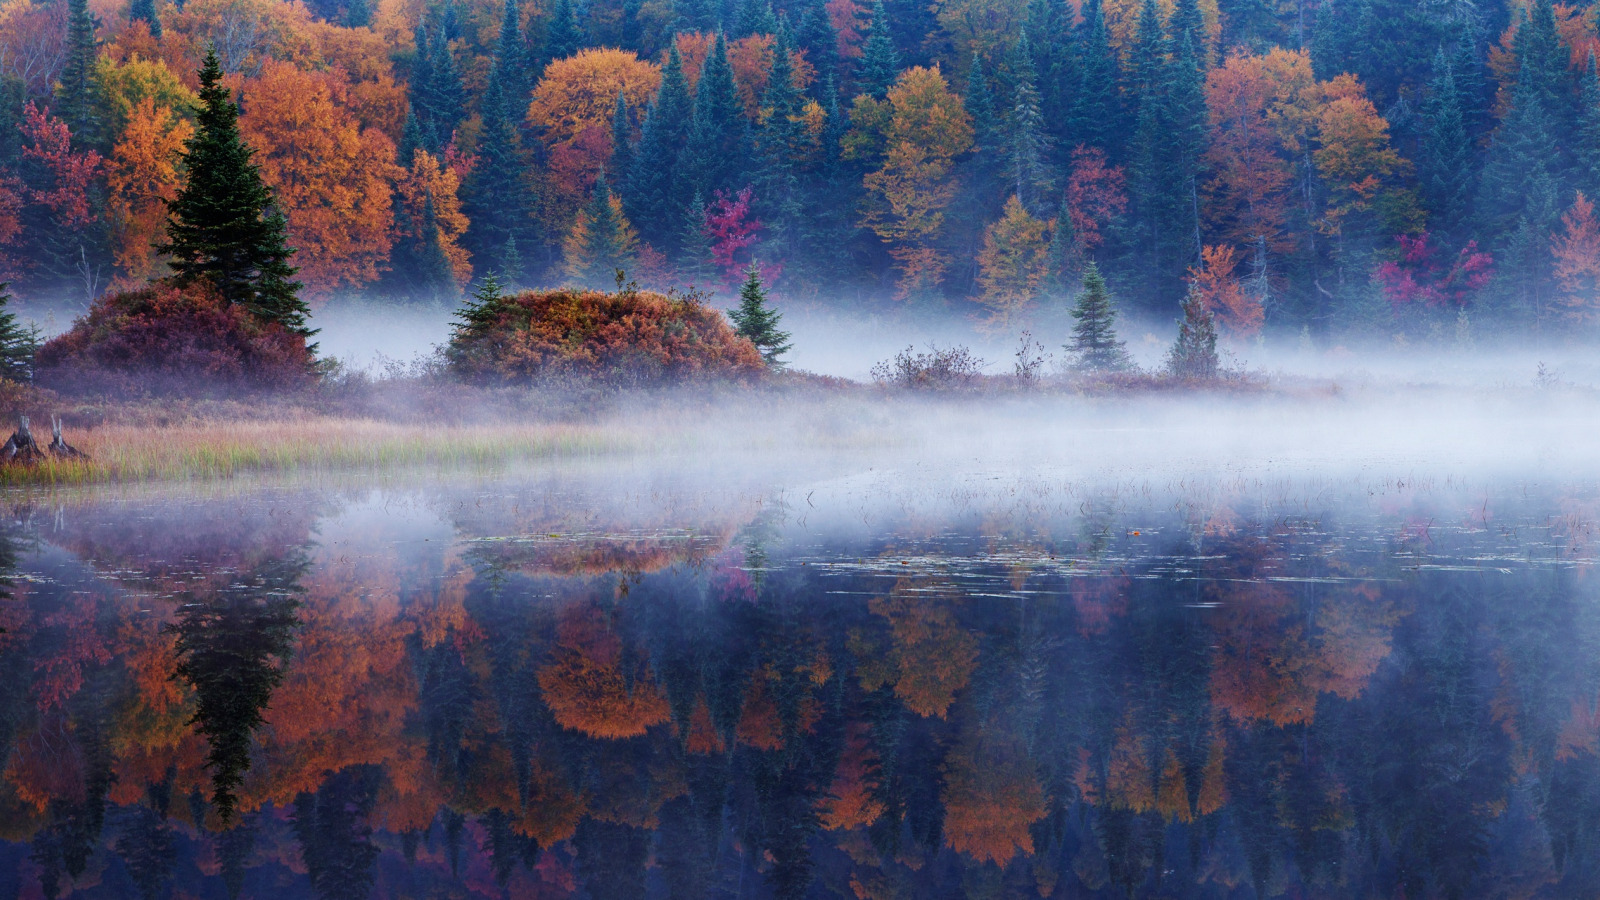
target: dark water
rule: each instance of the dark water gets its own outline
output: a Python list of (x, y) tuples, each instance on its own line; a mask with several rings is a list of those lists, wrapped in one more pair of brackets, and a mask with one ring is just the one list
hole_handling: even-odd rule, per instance
[(1083, 483), (1037, 475), (870, 472), (771, 486), (759, 478), (568, 475), (482, 483), (12, 498), (0, 561), (11, 582), (0, 605), (0, 897), (844, 897), (1580, 897), (1600, 893), (1600, 607), (1593, 561), (1600, 495), (1591, 484), (1370, 478)]

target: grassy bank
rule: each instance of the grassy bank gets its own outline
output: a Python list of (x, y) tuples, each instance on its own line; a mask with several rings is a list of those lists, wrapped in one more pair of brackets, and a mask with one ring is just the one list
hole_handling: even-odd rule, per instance
[(523, 424), (443, 426), (328, 417), (310, 417), (287, 420), (205, 422), (164, 426), (107, 425), (67, 434), (68, 440), (91, 457), (87, 460), (49, 460), (34, 466), (0, 466), (0, 485), (52, 485), (105, 483), (168, 479), (213, 479), (253, 473), (303, 473), (337, 471), (370, 471), (415, 466), (461, 468), (492, 467), (517, 461), (629, 452), (642, 446), (641, 436), (615, 427), (568, 424)]

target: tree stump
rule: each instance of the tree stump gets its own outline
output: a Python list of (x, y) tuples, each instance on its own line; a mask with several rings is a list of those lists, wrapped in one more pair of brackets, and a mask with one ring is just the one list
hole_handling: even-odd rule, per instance
[(0, 463), (30, 465), (39, 463), (48, 458), (67, 459), (71, 458), (86, 459), (87, 454), (68, 444), (63, 440), (61, 423), (58, 417), (52, 417), (52, 442), (47, 446), (41, 447), (31, 433), (29, 417), (21, 415), (18, 428), (0, 448)]

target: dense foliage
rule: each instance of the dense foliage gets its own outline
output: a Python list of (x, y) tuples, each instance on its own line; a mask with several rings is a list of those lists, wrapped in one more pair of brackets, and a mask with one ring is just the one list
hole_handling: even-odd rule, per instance
[(313, 360), (302, 335), (276, 323), (263, 321), (241, 304), (230, 303), (204, 281), (181, 287), (164, 281), (103, 297), (71, 329), (42, 345), (37, 356), (38, 381), (48, 386), (70, 388), (107, 388), (119, 391), (233, 391), (291, 387), (306, 383), (313, 371)]
[(648, 385), (707, 379), (752, 377), (766, 366), (756, 346), (735, 333), (720, 313), (702, 304), (697, 296), (666, 295), (629, 289), (615, 293), (568, 288), (549, 291), (530, 291), (508, 296), (480, 296), (466, 308), (445, 353), (451, 369), (459, 377), (478, 382), (523, 382), (577, 377), (619, 385)]
[[(1600, 323), (1600, 234), (1589, 198), (1600, 189), (1600, 79), (1590, 58), (1600, 36), (1595, 15), (1573, 5), (1505, 0), (1428, 12), (1409, 0), (1333, 0), (1278, 7), (1240, 0), (943, 0), (933, 3), (796, 0), (742, 4), (438, 0), (406, 5), (245, 0), (139, 1), (95, 18), (84, 3), (12, 1), (0, 22), (0, 270), (26, 298), (94, 295), (194, 264), (162, 255), (166, 203), (190, 215), (191, 181), (216, 174), (184, 157), (214, 145), (256, 169), (277, 200), (257, 225), (280, 230), (313, 305), (346, 290), (437, 302), (491, 270), (523, 285), (606, 284), (617, 267), (653, 288), (727, 286), (757, 259), (779, 297), (825, 303), (842, 296), (960, 310), (1007, 329), (1071, 306), (1084, 264), (1095, 261), (1130, 312), (1168, 321), (1197, 280), (1225, 338), (1248, 338), (1264, 327), (1322, 335), (1360, 330), (1414, 341), (1477, 329), (1571, 331)], [(238, 144), (214, 141), (226, 98), (239, 99)], [(208, 46), (218, 65), (196, 79)]]

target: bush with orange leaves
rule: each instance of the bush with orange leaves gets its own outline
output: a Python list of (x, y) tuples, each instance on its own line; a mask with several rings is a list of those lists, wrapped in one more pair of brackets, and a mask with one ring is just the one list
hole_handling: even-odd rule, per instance
[(134, 290), (102, 296), (69, 330), (44, 344), (38, 352), (36, 379), (45, 386), (75, 391), (102, 390), (114, 393), (229, 393), (243, 390), (288, 389), (308, 385), (314, 377), (314, 357), (304, 337), (258, 317), (241, 305), (230, 303), (206, 283), (181, 286), (162, 281)]
[(524, 382), (566, 379), (597, 381), (620, 386), (640, 386), (723, 379), (748, 380), (765, 370), (757, 348), (734, 332), (721, 313), (704, 305), (698, 295), (667, 295), (630, 289), (612, 293), (570, 287), (505, 296), (480, 297), (463, 312), (445, 354), (452, 373), (473, 382)]

